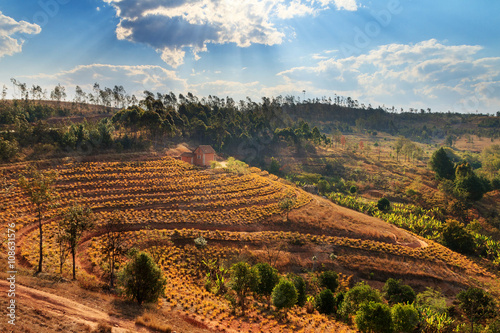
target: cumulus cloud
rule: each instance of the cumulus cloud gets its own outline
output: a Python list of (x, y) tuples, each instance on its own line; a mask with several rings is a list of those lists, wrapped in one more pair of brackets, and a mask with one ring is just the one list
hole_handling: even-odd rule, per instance
[(112, 88), (116, 85), (123, 85), (128, 94), (134, 94), (140, 97), (144, 90), (156, 92), (183, 91), (187, 90), (187, 84), (185, 80), (178, 77), (174, 71), (158, 66), (146, 65), (132, 66), (100, 64), (78, 66), (70, 70), (51, 74), (41, 74), (30, 76), (18, 77), (22, 81), (33, 81), (33, 84), (39, 84), (49, 90), (59, 83), (66, 87), (68, 92), (71, 92), (74, 86), (78, 85), (86, 91), (90, 91), (96, 82), (100, 84), (101, 88), (108, 87)]
[(491, 107), (500, 79), (500, 58), (479, 58), (478, 53), (482, 48), (476, 45), (447, 45), (433, 39), (414, 44), (395, 44), (383, 45), (363, 55), (340, 58), (331, 57), (317, 62), (314, 66), (298, 67), (281, 72), (277, 75), (292, 81), (307, 80), (315, 83), (314, 89), (323, 90), (327, 87), (339, 94), (351, 96), (371, 103), (388, 104), (400, 103), (407, 107), (424, 108), (435, 104), (444, 111), (453, 109), (458, 112), (473, 111), (470, 100), (474, 100), (476, 109)]
[(185, 54), (185, 49), (191, 49), (197, 60), (199, 52), (207, 51), (207, 44), (218, 44), (233, 43), (240, 47), (247, 47), (253, 44), (274, 45), (282, 43), (286, 36), (279, 26), (285, 20), (300, 16), (313, 15), (334, 5), (337, 9), (356, 10), (357, 5), (355, 0), (244, 0), (237, 1), (221, 0), (146, 0), (142, 1), (128, 0), (102, 0), (113, 6), (120, 20), (116, 30), (118, 39), (146, 44), (156, 49), (158, 53), (162, 54), (162, 59), (174, 68), (182, 65)]
[(0, 58), (7, 55), (9, 56), (22, 51), (22, 46), (24, 42), (20, 35), (24, 34), (27, 35), (33, 34), (37, 34), (41, 32), (41, 27), (35, 24), (32, 24), (25, 21), (17, 21), (12, 18), (5, 15), (0, 11)]

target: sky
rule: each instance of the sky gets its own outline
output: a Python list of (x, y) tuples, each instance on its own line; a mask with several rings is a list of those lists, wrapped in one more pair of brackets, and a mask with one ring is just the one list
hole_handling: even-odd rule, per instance
[(12, 78), (29, 86), (39, 85), (50, 93), (57, 84), (64, 86), (70, 100), (77, 85), (89, 93), (96, 82), (102, 87), (123, 86), (128, 94), (142, 98), (144, 90), (155, 92), (192, 93), (200, 98), (209, 96), (230, 97), (237, 101), (249, 98), (259, 102), (263, 96), (272, 97), (292, 95), (302, 99), (343, 96), (374, 107), (429, 109), (434, 112), (495, 113), (500, 109), (500, 1), (494, 0), (211, 0), (1, 0), (0, 5), (0, 88), (7, 87), (7, 98), (18, 98), (19, 94), (11, 82)]

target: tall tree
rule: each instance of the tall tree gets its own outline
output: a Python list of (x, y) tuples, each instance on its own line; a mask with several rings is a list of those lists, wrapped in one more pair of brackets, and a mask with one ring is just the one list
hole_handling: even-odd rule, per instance
[(60, 222), (61, 227), (63, 231), (63, 237), (67, 242), (72, 255), (73, 265), (72, 274), (74, 280), (76, 277), (76, 268), (75, 257), (78, 244), (84, 232), (89, 230), (93, 227), (92, 214), (91, 210), (80, 205), (74, 204), (65, 210), (63, 218)]
[(30, 169), (27, 176), (23, 175), (19, 178), (19, 185), (22, 191), (29, 199), (33, 205), (35, 205), (38, 218), (39, 232), (39, 261), (37, 273), (42, 272), (43, 256), (43, 240), (42, 217), (43, 212), (49, 208), (52, 202), (54, 202), (57, 198), (57, 194), (54, 188), (54, 184), (58, 176), (58, 174), (54, 171), (42, 171), (34, 169)]
[(65, 87), (58, 84), (58, 85), (53, 88), (55, 89), (51, 92), (50, 96), (52, 100), (56, 100), (59, 104), (60, 102), (60, 101), (65, 99), (67, 95), (66, 94)]

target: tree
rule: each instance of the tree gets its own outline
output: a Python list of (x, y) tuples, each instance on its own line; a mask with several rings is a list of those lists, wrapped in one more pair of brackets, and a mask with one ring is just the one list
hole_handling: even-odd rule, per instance
[(391, 206), (390, 207), (390, 202), (386, 197), (379, 199), (377, 203), (377, 208), (381, 211), (385, 211), (389, 210)]
[(386, 282), (383, 288), (384, 296), (390, 304), (405, 303), (409, 304), (414, 302), (416, 298), (416, 295), (413, 289), (409, 286), (402, 283), (401, 280), (397, 280), (390, 277)]
[(163, 295), (166, 283), (166, 280), (163, 276), (161, 269), (156, 265), (151, 257), (146, 252), (137, 252), (132, 259), (119, 274), (119, 281), (123, 287), (126, 295), (133, 300), (137, 301), (139, 305), (145, 302), (156, 302), (159, 297)]
[(255, 292), (268, 298), (268, 307), (270, 307), (271, 299), (271, 295), (275, 286), (279, 283), (280, 279), (279, 274), (277, 270), (267, 263), (259, 263), (254, 266), (257, 271), (259, 275), (259, 283), (256, 285)]
[(418, 311), (413, 304), (402, 304), (398, 303), (393, 306), (391, 310), (392, 323), (396, 332), (413, 333), (419, 322), (419, 315)]
[(359, 309), (356, 313), (355, 322), (357, 327), (361, 332), (378, 333), (390, 333), (393, 331), (392, 324), (392, 320), (390, 308), (385, 304), (371, 301), (362, 303)]
[(483, 290), (479, 288), (470, 287), (472, 288), (462, 291), (457, 295), (457, 299), (459, 302), (459, 306), (469, 320), (471, 324), (471, 332), (474, 332), (474, 323), (482, 319), (491, 318), (495, 316), (497, 312), (495, 302), (493, 298), (490, 294)]
[(432, 170), (436, 173), (436, 178), (440, 180), (441, 179), (446, 179), (453, 180), (455, 176), (455, 169), (453, 164), (451, 160), (448, 156), (444, 148), (441, 148), (434, 152), (431, 158), (430, 162), (430, 166)]
[(469, 164), (465, 162), (465, 163), (460, 164), (456, 167), (455, 180), (455, 192), (456, 196), (463, 199), (467, 201), (475, 201), (480, 200), (487, 191), (483, 183), (480, 178), (476, 175)]
[(51, 203), (56, 200), (57, 197), (56, 192), (53, 186), (57, 178), (58, 174), (53, 171), (40, 171), (32, 168), (28, 173), (30, 178), (28, 178), (23, 174), (19, 179), (19, 184), (22, 191), (29, 199), (33, 205), (35, 205), (38, 218), (39, 234), (39, 261), (37, 273), (42, 272), (43, 254), (43, 240), (42, 217), (42, 213), (49, 208)]
[(84, 232), (92, 229), (94, 224), (92, 220), (92, 211), (89, 209), (77, 204), (74, 204), (66, 209), (64, 213), (63, 218), (60, 222), (60, 226), (63, 231), (62, 237), (65, 239), (71, 252), (73, 263), (73, 267), (72, 271), (73, 279), (76, 279), (76, 264), (75, 259), (77, 246)]
[(58, 246), (57, 250), (60, 268), (60, 273), (62, 276), (63, 272), (63, 266), (70, 252), (70, 251), (67, 240), (65, 236), (65, 232), (60, 223), (58, 223), (56, 231), (56, 242)]
[(285, 211), (285, 221), (288, 221), (288, 215), (289, 213), (293, 208), (295, 204), (295, 200), (291, 198), (287, 197), (280, 201), (279, 205), (282, 210)]
[(472, 254), (474, 251), (475, 245), (473, 236), (467, 231), (463, 224), (455, 220), (447, 220), (447, 222), (443, 229), (442, 234), (443, 239), (446, 246), (452, 250), (465, 254)]
[(126, 254), (125, 240), (122, 233), (123, 225), (123, 220), (121, 215), (118, 211), (114, 211), (104, 226), (104, 233), (102, 237), (102, 241), (103, 247), (100, 249), (103, 256), (103, 259), (107, 261), (110, 281), (110, 288), (111, 290), (114, 286), (115, 269), (120, 257)]
[(316, 298), (316, 307), (319, 312), (325, 314), (331, 314), (334, 312), (335, 308), (335, 304), (336, 304), (334, 295), (330, 289), (324, 289)]
[(272, 292), (272, 300), (274, 305), (278, 310), (285, 309), (285, 318), (286, 316), (286, 310), (294, 306), (297, 302), (297, 292), (295, 287), (293, 283), (286, 279), (282, 279), (274, 288)]
[(363, 282), (360, 282), (355, 286), (348, 291), (345, 295), (340, 311), (343, 317), (347, 319), (350, 315), (355, 314), (361, 304), (361, 303), (370, 301), (377, 302), (381, 302), (382, 300), (379, 291), (371, 287)]
[(269, 167), (269, 172), (275, 175), (281, 175), (281, 166), (278, 160), (273, 157), (272, 156)]
[(256, 289), (256, 287), (259, 283), (259, 274), (256, 268), (251, 268), (249, 264), (244, 262), (239, 262), (232, 265), (230, 271), (230, 280), (229, 284), (231, 289), (235, 291), (237, 295), (242, 312), (242, 315), (246, 315), (245, 314), (246, 305), (245, 307), (246, 296), (249, 292)]
[(339, 284), (338, 280), (338, 276), (336, 272), (332, 271), (325, 271), (320, 274), (319, 279), (320, 284), (327, 289), (331, 290), (333, 294), (337, 288)]
[(288, 274), (287, 277), (289, 280), (293, 282), (295, 287), (297, 291), (297, 304), (301, 307), (305, 305), (307, 299), (306, 290), (307, 289), (306, 282), (303, 277), (296, 275), (292, 274)]
[(51, 93), (50, 96), (52, 100), (56, 100), (59, 104), (60, 101), (65, 99), (66, 97), (65, 87), (58, 84)]

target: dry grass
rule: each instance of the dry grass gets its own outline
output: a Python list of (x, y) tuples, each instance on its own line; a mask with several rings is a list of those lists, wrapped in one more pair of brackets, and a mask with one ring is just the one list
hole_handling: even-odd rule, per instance
[(136, 319), (135, 323), (160, 332), (171, 333), (172, 329), (170, 325), (165, 324), (161, 316), (158, 312), (147, 312), (142, 315), (136, 318)]

